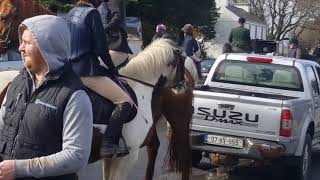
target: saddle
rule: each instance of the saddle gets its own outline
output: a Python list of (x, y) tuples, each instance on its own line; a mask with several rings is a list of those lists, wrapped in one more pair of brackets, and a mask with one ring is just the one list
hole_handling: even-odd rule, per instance
[[(115, 105), (110, 101), (91, 90), (90, 89), (86, 89), (86, 91), (92, 103), (93, 117), (93, 123), (96, 124), (101, 124), (108, 125), (109, 120), (113, 111), (115, 107)], [(135, 93), (131, 87), (124, 81), (122, 79), (122, 85), (124, 86), (125, 90), (129, 95), (136, 105), (138, 105), (137, 98)], [(131, 110), (129, 117), (125, 123), (127, 123), (133, 120), (137, 113), (137, 109), (134, 106)]]

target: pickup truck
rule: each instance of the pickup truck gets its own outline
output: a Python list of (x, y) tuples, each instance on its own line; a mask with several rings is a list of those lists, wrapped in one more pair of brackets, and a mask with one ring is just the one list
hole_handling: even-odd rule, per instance
[(312, 152), (312, 146), (318, 144), (320, 140), (320, 65), (312, 61), (273, 56), (266, 56), (251, 54), (225, 54), (217, 58), (206, 79), (204, 84), (194, 90), (193, 116), (191, 126), (191, 141), (193, 153), (193, 163), (199, 162), (204, 154), (220, 154), (240, 158), (274, 162), (280, 162), (290, 169), (290, 174), (295, 173), (299, 180), (307, 180), (310, 174), (310, 167)]

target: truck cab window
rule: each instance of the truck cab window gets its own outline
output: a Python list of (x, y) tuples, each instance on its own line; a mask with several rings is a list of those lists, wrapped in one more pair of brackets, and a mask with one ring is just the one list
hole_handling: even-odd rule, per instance
[(313, 71), (312, 67), (308, 66), (310, 67), (307, 67), (307, 73), (309, 81), (313, 90), (313, 92), (314, 96), (318, 96), (319, 94), (319, 87), (318, 83), (319, 84), (316, 78), (316, 76), (314, 70)]

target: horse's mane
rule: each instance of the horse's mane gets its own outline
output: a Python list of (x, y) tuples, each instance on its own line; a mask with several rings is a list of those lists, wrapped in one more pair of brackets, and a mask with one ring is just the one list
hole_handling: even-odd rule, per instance
[(139, 79), (146, 79), (158, 76), (162, 73), (164, 72), (165, 68), (167, 68), (170, 61), (174, 60), (174, 51), (176, 48), (171, 40), (162, 38), (159, 39), (154, 41), (135, 57), (129, 61), (129, 62), (125, 67), (120, 70), (120, 74), (130, 77), (136, 78)]

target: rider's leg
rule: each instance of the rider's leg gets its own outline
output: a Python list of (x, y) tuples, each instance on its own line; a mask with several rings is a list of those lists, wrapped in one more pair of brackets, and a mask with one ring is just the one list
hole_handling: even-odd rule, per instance
[(101, 151), (101, 156), (112, 156), (117, 154), (121, 154), (125, 153), (126, 149), (119, 149), (118, 146), (119, 142), (119, 138), (121, 135), (123, 125), (127, 119), (130, 113), (132, 107), (132, 103), (131, 98), (125, 93), (126, 92), (108, 77), (103, 77), (97, 76), (99, 77), (82, 77), (81, 79), (84, 85), (95, 92), (113, 102), (116, 106), (111, 116), (103, 141)]

